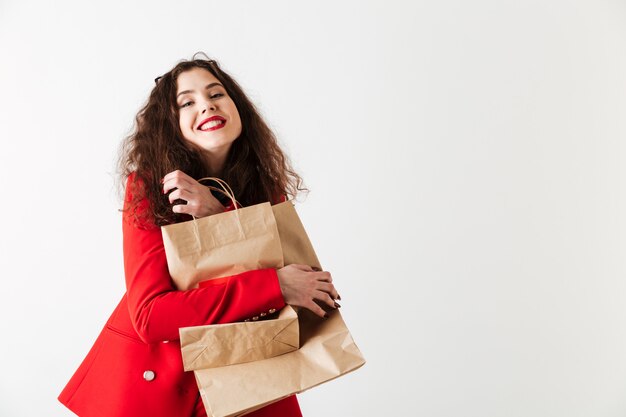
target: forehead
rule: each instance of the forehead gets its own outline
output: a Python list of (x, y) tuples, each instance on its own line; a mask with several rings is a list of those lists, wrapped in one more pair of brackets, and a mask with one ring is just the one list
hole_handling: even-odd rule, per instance
[(193, 68), (179, 74), (177, 81), (177, 93), (186, 90), (198, 90), (203, 89), (207, 85), (219, 81), (212, 73), (205, 69), (201, 68)]

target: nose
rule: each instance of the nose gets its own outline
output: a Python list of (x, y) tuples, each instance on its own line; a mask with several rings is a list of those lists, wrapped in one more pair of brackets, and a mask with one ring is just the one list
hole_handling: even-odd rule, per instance
[(209, 102), (205, 102), (204, 107), (203, 105), (202, 113), (205, 113), (207, 110), (208, 109), (212, 111), (214, 111), (216, 110), (216, 106), (213, 103)]

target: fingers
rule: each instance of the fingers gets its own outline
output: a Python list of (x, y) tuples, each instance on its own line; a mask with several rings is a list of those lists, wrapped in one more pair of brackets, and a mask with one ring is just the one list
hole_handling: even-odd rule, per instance
[(323, 291), (317, 290), (315, 293), (315, 299), (316, 299), (324, 303), (330, 307), (330, 308), (334, 309), (338, 308), (334, 300), (328, 293)]
[(177, 199), (181, 199), (189, 202), (191, 200), (194, 193), (192, 191), (184, 190), (186, 189), (177, 188), (168, 195), (169, 202), (172, 203)]
[(320, 272), (316, 272), (316, 278), (318, 281), (322, 281), (330, 283), (332, 282), (332, 277), (330, 273), (326, 271), (322, 271)]
[(187, 204), (181, 204), (173, 205), (172, 207), (172, 211), (176, 213), (180, 213), (189, 214), (196, 216), (197, 214), (197, 210), (192, 202), (188, 202)]
[(191, 179), (191, 177), (184, 172), (180, 170), (175, 170), (165, 175), (162, 180), (163, 183), (167, 181), (168, 180), (176, 178), (184, 178)]
[(162, 180), (163, 186), (163, 193), (165, 194), (169, 191), (174, 188), (184, 188), (188, 189), (194, 185), (197, 181), (190, 177), (182, 171), (178, 170), (171, 172), (164, 176)]
[(163, 193), (166, 194), (171, 190), (174, 189), (192, 189), (193, 187), (193, 183), (185, 179), (179, 178), (174, 178), (167, 181), (167, 182), (163, 184)]
[(293, 267), (303, 271), (310, 272), (315, 272), (314, 278), (319, 281), (322, 281), (330, 283), (332, 282), (332, 277), (330, 273), (326, 271), (321, 271), (316, 267), (312, 267), (308, 265), (300, 264), (291, 264), (288, 266), (293, 266)]
[(293, 267), (303, 271), (313, 271), (313, 269), (311, 266), (302, 264), (290, 264), (290, 266), (294, 266)]
[(332, 283), (332, 277), (330, 273), (326, 271), (322, 271), (316, 272), (318, 268), (307, 265), (301, 264), (290, 264), (289, 266), (299, 270), (312, 273), (309, 277), (315, 281), (311, 283), (311, 289), (320, 290), (324, 292), (329, 294), (333, 299), (341, 299), (337, 291)]
[(310, 310), (315, 314), (319, 316), (319, 317), (326, 318), (328, 317), (326, 312), (317, 304), (312, 300), (310, 300), (302, 306)]
[(168, 195), (169, 202), (172, 204), (177, 200), (182, 199), (187, 203), (185, 204), (177, 204), (172, 206), (172, 211), (176, 213), (195, 214), (196, 210), (192, 209), (197, 205), (195, 201), (192, 200), (193, 193), (189, 191), (179, 188), (177, 188)]
[(311, 266), (302, 264), (291, 264), (277, 270), (278, 279), (285, 302), (292, 305), (306, 308), (321, 317), (329, 317), (325, 311), (338, 308), (341, 306), (334, 301), (340, 298), (332, 282), (332, 278), (328, 272), (324, 271), (315, 272)]
[(317, 288), (320, 291), (322, 291), (330, 296), (333, 300), (338, 299), (340, 299), (337, 291), (333, 285), (329, 283), (323, 282), (319, 282)]

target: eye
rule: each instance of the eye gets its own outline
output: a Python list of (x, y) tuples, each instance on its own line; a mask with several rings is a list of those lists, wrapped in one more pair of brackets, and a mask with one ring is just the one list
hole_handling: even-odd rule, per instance
[(180, 108), (182, 108), (187, 107), (187, 106), (192, 104), (192, 102), (190, 101), (188, 102), (187, 102), (181, 105)]
[(223, 94), (222, 93), (219, 93), (215, 94), (209, 97), (213, 99), (214, 98), (215, 98), (223, 96)]

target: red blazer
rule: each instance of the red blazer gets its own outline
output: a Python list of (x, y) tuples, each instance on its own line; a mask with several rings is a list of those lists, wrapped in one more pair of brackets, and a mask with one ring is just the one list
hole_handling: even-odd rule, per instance
[[(190, 417), (199, 394), (193, 372), (183, 372), (178, 329), (182, 327), (241, 321), (274, 309), (278, 310), (285, 305), (279, 285), (276, 272), (273, 268), (245, 272), (225, 279), (222, 283), (180, 292), (174, 288), (168, 270), (160, 227), (154, 226), (147, 230), (134, 226), (125, 210), (123, 217), (123, 246), (126, 292), (108, 320), (93, 346), (57, 399), (80, 417)], [(302, 416), (295, 395), (254, 412), (249, 416)], [(126, 185), (126, 202), (131, 197), (129, 184), (132, 180), (132, 174)], [(147, 199), (141, 206), (144, 210), (148, 207)]]

